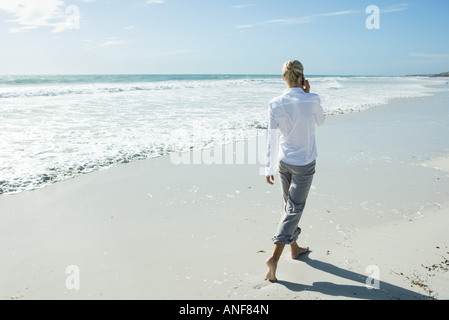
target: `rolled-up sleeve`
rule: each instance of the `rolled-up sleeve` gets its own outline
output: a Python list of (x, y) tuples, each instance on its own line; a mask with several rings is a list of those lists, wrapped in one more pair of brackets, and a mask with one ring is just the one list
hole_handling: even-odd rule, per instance
[(278, 124), (276, 120), (272, 111), (271, 106), (269, 106), (268, 111), (268, 115), (269, 119), (267, 137), (267, 161), (265, 171), (265, 176), (271, 176), (275, 173), (279, 150)]

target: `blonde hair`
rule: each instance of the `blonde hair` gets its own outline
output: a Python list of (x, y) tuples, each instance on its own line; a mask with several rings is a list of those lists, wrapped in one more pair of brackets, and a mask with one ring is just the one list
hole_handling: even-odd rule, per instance
[(304, 68), (300, 61), (295, 60), (291, 60), (283, 64), (282, 76), (284, 77), (284, 78), (286, 82), (291, 84), (296, 83), (303, 73)]

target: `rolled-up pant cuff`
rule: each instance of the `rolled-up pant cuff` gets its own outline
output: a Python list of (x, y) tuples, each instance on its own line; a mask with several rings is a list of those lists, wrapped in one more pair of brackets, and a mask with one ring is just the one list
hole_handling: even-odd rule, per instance
[(297, 241), (298, 238), (301, 232), (301, 228), (298, 227), (294, 234), (290, 235), (277, 235), (272, 238), (273, 243), (278, 243), (282, 244), (289, 245)]

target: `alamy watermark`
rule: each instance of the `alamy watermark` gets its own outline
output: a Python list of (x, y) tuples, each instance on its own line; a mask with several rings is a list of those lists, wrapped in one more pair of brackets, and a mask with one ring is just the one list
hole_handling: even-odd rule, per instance
[[(68, 265), (65, 270), (65, 273), (69, 275), (66, 277), (65, 285), (68, 290), (75, 290), (77, 293), (80, 289), (80, 268), (76, 265)], [(369, 274), (365, 281), (365, 287), (369, 290), (375, 289), (378, 290), (380, 289), (380, 268), (376, 265), (370, 265), (365, 268), (365, 273)]]
[[(174, 152), (170, 154), (171, 162), (175, 165), (254, 165), (258, 164), (261, 165), (260, 172), (261, 176), (265, 174), (264, 170), (267, 158), (266, 153), (267, 139), (265, 135), (260, 135), (242, 140), (238, 140), (230, 135), (225, 134), (220, 138), (216, 138), (217, 145), (207, 148), (199, 148), (190, 152)], [(200, 144), (211, 139), (206, 136), (204, 137), (191, 135), (191, 144)], [(276, 132), (272, 134), (277, 134), (277, 130)]]
[(370, 30), (376, 29), (376, 30), (380, 29), (380, 10), (378, 6), (374, 5), (369, 5), (366, 9), (366, 14), (370, 14), (369, 15), (366, 20), (365, 23), (367, 29)]
[(370, 265), (366, 267), (365, 272), (366, 273), (371, 275), (366, 279), (365, 284), (366, 288), (370, 290), (373, 289), (379, 290), (380, 288), (380, 270), (378, 266), (376, 265)]
[(80, 289), (80, 269), (78, 266), (74, 265), (70, 265), (68, 266), (67, 266), (65, 271), (68, 276), (65, 281), (65, 285), (68, 290), (74, 290), (78, 292)]
[(71, 5), (66, 8), (65, 12), (67, 16), (65, 20), (65, 28), (68, 30), (79, 30), (80, 28), (80, 10), (78, 6), (74, 5)]

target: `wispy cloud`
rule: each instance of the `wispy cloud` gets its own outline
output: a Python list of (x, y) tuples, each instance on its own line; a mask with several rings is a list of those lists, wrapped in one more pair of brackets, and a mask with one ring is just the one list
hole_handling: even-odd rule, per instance
[(437, 60), (435, 59), (442, 60), (448, 60), (449, 58), (449, 54), (431, 53), (409, 53), (408, 55), (411, 57), (416, 58), (432, 60)]
[(14, 0), (0, 0), (0, 11), (4, 11), (11, 15), (13, 19), (7, 21), (17, 24), (9, 29), (11, 33), (25, 31), (36, 29), (40, 27), (51, 27), (53, 28), (52, 32), (61, 32), (70, 28), (67, 22), (67, 19), (71, 13), (70, 12), (66, 12), (67, 8), (62, 0)]
[(402, 3), (398, 4), (392, 5), (380, 10), (381, 13), (389, 13), (396, 12), (405, 11), (409, 9), (409, 3)]
[(183, 54), (188, 53), (194, 52), (194, 50), (182, 49), (180, 50), (162, 51), (156, 52), (146, 53), (142, 55), (141, 54), (141, 58), (149, 59), (154, 58), (166, 56), (179, 55)]
[(113, 39), (109, 39), (101, 44), (100, 47), (106, 47), (113, 46), (124, 45), (125, 43), (125, 41), (123, 40)]
[(360, 11), (352, 10), (348, 10), (344, 11), (341, 11), (329, 13), (319, 14), (313, 15), (313, 17), (330, 16), (335, 16), (351, 14), (360, 13)]
[(165, 0), (147, 0), (147, 3), (151, 4), (155, 4), (157, 3), (159, 4), (164, 3)]
[(258, 25), (260, 25), (264, 23), (260, 23), (258, 24), (254, 24), (240, 25), (235, 28), (240, 29), (252, 28)]
[(360, 11), (352, 10), (345, 10), (347, 11), (342, 11), (327, 13), (317, 14), (298, 17), (294, 18), (278, 19), (264, 21), (251, 24), (240, 25), (235, 28), (242, 29), (265, 25), (270, 24), (305, 24), (314, 22), (318, 18), (322, 17), (337, 16), (360, 13)]
[(106, 39), (102, 42), (98, 42), (94, 40), (90, 39), (86, 39), (82, 40), (82, 48), (88, 50), (96, 49), (101, 48), (114, 47), (126, 45), (133, 41), (132, 39), (120, 39), (111, 37)]
[(231, 6), (231, 9), (242, 9), (255, 5), (253, 4), (239, 4), (241, 5), (237, 5)]

